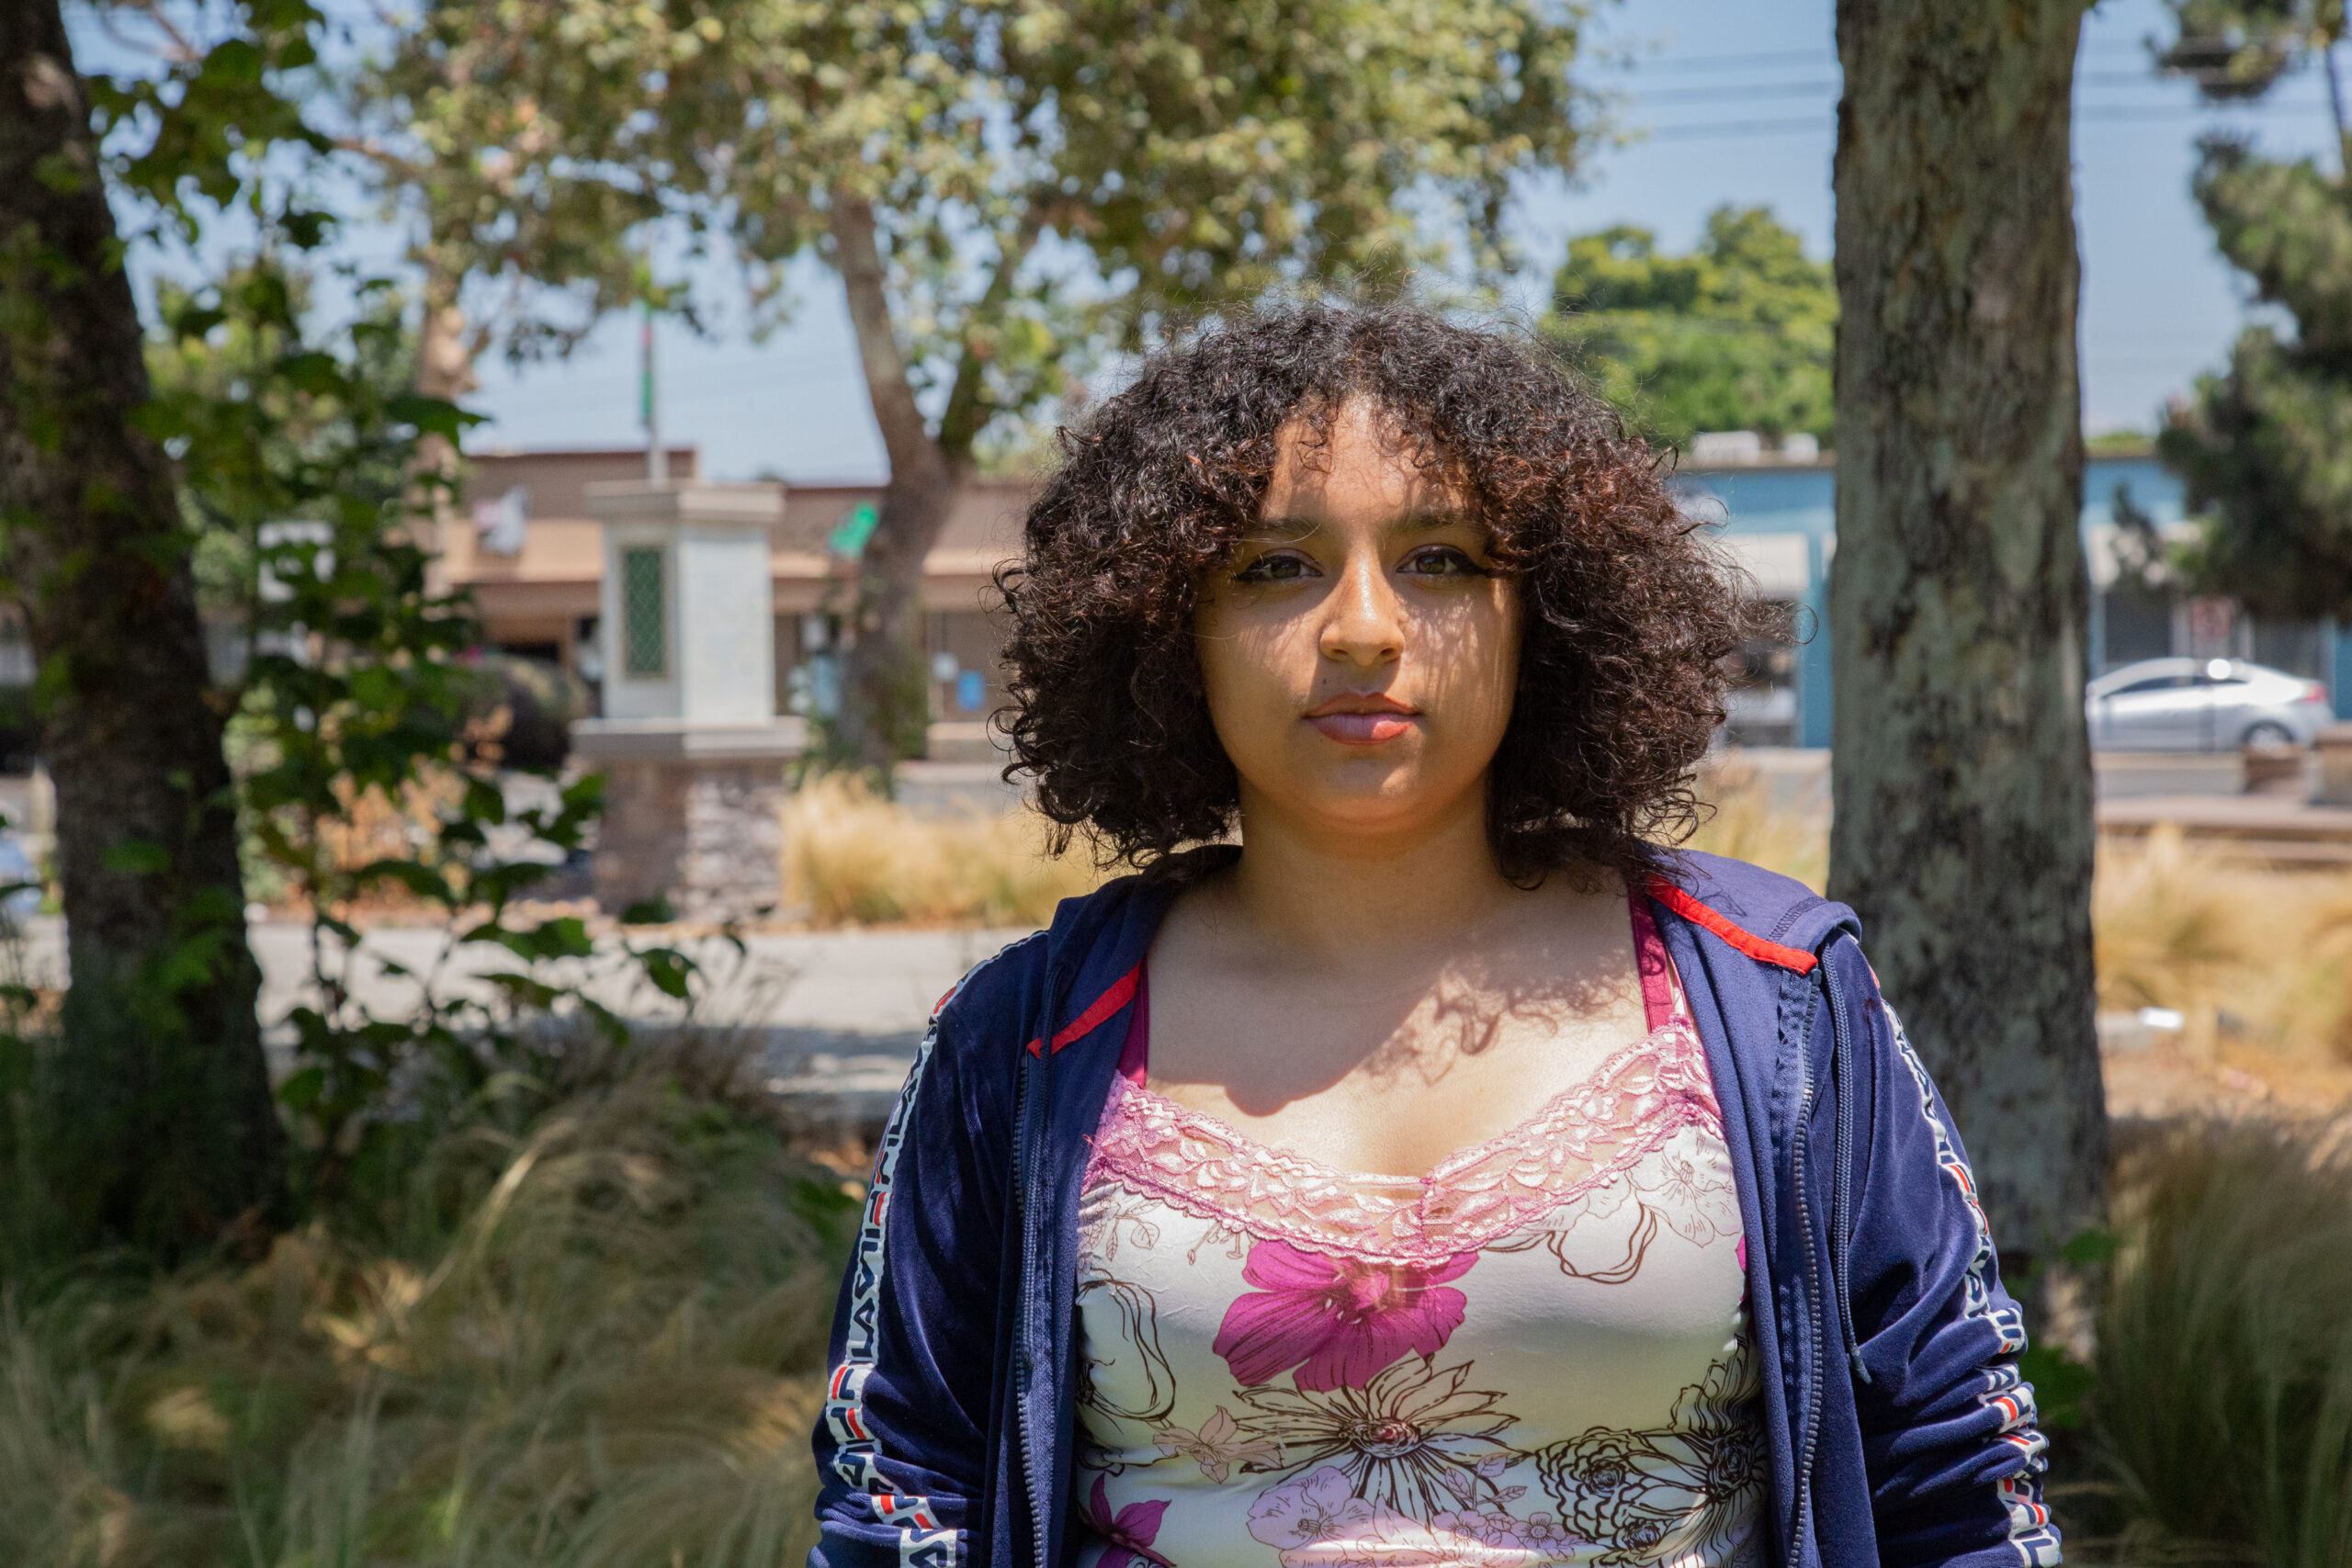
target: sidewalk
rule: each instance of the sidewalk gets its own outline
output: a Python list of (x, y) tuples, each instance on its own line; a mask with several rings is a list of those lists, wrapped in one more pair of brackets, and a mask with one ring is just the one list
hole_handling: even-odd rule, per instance
[[(757, 1040), (770, 1090), (797, 1100), (802, 1113), (818, 1121), (877, 1122), (906, 1077), (933, 1004), (967, 969), (1026, 931), (956, 930), (752, 933), (741, 957), (717, 937), (678, 942), (714, 978), (694, 1017), (703, 1026), (747, 1032)], [(385, 926), (366, 931), (357, 997), (373, 1011), (390, 1016), (415, 1005), (419, 984), (365, 962), (369, 953), (423, 974), (442, 953), (443, 932), (434, 928)], [(272, 919), (250, 927), (250, 941), (264, 975), (259, 1011), (266, 1026), (277, 1024), (310, 996), (310, 925)], [(549, 967), (566, 983), (584, 983), (590, 996), (633, 1021), (658, 1026), (681, 1021), (681, 1007), (646, 986), (628, 984), (617, 953)], [(62, 919), (42, 915), (26, 922), (26, 958), (33, 983), (60, 986), (66, 976)], [(441, 995), (487, 996), (492, 988), (479, 976), (517, 964), (512, 955), (486, 943), (460, 952), (436, 984)], [(272, 1044), (283, 1046), (285, 1031), (271, 1028)]]

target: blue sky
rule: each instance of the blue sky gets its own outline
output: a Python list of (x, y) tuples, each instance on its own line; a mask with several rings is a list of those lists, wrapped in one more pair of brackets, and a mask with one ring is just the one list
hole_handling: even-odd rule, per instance
[[(1649, 139), (1599, 152), (1573, 188), (1555, 181), (1525, 193), (1518, 226), (1533, 271), (1547, 277), (1572, 234), (1623, 221), (1650, 228), (1678, 249), (1695, 239), (1708, 212), (1724, 202), (1767, 205), (1826, 257), (1833, 231), (1830, 173), (1838, 72), (1832, 39), (1832, 0), (1634, 0), (1603, 12), (1600, 31), (1639, 59), (1594, 79), (1627, 95), (1621, 123)], [(2154, 78), (2143, 40), (2163, 29), (2157, 0), (2104, 0), (2087, 17), (2078, 77), (2075, 157), (2078, 226), (2084, 259), (2082, 334), (2086, 429), (2151, 428), (2158, 409), (2221, 359), (2249, 314), (2242, 284), (2220, 259), (2187, 190), (2198, 135), (2221, 126), (2245, 129), (2270, 154), (2332, 156), (2323, 82), (2307, 71), (2255, 110), (2208, 110), (2186, 85)], [(799, 479), (878, 476), (884, 469), (837, 288), (813, 266), (799, 274), (801, 306), (790, 326), (757, 345), (724, 320), (710, 343), (666, 327), (660, 354), (665, 434), (701, 446), (707, 475), (743, 479), (763, 470)], [(512, 373), (503, 363), (485, 365), (478, 407), (495, 420), (474, 435), (474, 446), (625, 445), (638, 440), (635, 323), (610, 321), (570, 363)]]

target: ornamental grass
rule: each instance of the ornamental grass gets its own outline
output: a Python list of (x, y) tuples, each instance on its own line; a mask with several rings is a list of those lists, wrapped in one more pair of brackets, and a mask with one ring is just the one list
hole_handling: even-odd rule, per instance
[(2265, 1568), (2342, 1568), (2352, 1563), (2352, 1155), (2341, 1126), (2241, 1121), (2186, 1123), (2148, 1143), (2121, 1164), (2115, 1200), (2117, 1250), (2098, 1310), (2087, 1456), (2103, 1481), (2087, 1487), (2120, 1529), (2112, 1539), (2069, 1540), (2069, 1560), (2132, 1564), (2258, 1564)]
[(782, 806), (782, 871), (786, 911), (816, 926), (909, 924), (1033, 928), (1049, 923), (1059, 900), (1092, 890), (1109, 874), (1095, 866), (1082, 840), (1059, 858), (1046, 854), (1047, 822), (1032, 811), (962, 809), (928, 817), (877, 794), (858, 774), (839, 773), (812, 775)]
[(247, 1268), (203, 1267), (158, 1280), (120, 1279), (85, 1262), (72, 1278), (14, 1281), (0, 1311), (0, 1560), (17, 1568), (306, 1568), (314, 1564), (747, 1568), (798, 1562), (810, 1543), (813, 1486), (807, 1436), (820, 1400), (824, 1338), (854, 1205), (837, 1173), (802, 1158), (734, 1078), (658, 1052), (639, 1052), (607, 1081), (557, 1095), (514, 1081), (494, 1091), (503, 1101), (447, 1128), (371, 1210), (321, 1217)]

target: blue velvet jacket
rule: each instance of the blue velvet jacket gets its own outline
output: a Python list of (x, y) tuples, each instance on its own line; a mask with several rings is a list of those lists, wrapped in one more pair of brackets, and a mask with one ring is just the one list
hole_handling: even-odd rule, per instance
[[(1927, 1564), (2036, 1568), (2060, 1562), (2059, 1540), (2040, 1498), (2044, 1442), (2015, 1360), (2026, 1343), (2018, 1304), (2005, 1292), (1967, 1159), (1949, 1115), (1860, 953), (1854, 914), (1778, 875), (1713, 856), (1682, 854), (1649, 889), (1659, 928), (1686, 988), (1723, 1110), (1745, 1233), (1754, 1344), (1767, 1370), (1762, 1396), (1776, 1559), (1792, 1568)], [(810, 1568), (1062, 1568), (1084, 1543), (1071, 1516), (1077, 1221), (1081, 1177), (1125, 1035), (1140, 966), (1172, 895), (1132, 877), (1063, 905), (1053, 925), (978, 965), (941, 1002), (883, 1138), (832, 1335), (828, 1397), (816, 1433), (821, 1534)]]

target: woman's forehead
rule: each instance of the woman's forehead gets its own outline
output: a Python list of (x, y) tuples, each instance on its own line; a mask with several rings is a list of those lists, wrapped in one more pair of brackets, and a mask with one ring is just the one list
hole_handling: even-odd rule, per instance
[(1408, 430), (1393, 411), (1368, 397), (1355, 395), (1329, 412), (1295, 414), (1277, 434), (1276, 457), (1266, 492), (1265, 516), (1374, 506), (1392, 510), (1460, 510), (1466, 501), (1425, 438)]

